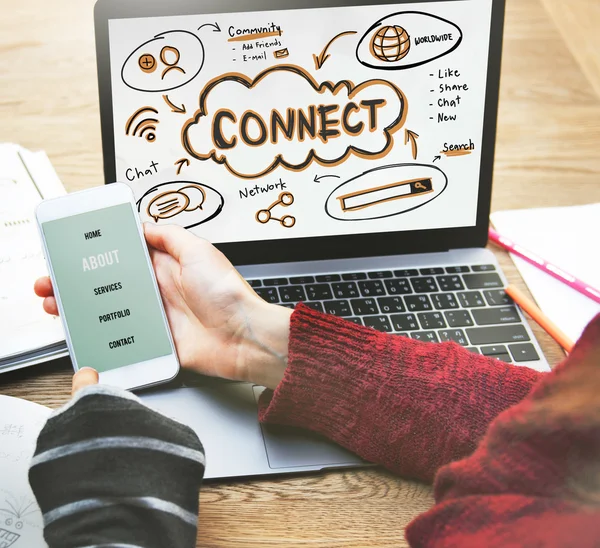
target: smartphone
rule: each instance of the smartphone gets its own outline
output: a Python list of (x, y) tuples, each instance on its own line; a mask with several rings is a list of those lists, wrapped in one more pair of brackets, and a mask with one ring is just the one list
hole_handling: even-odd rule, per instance
[(41, 202), (36, 209), (36, 217), (50, 274), (74, 369), (90, 367), (98, 371), (101, 383), (132, 390), (167, 382), (175, 377), (179, 371), (178, 359), (131, 189), (121, 182), (108, 185)]

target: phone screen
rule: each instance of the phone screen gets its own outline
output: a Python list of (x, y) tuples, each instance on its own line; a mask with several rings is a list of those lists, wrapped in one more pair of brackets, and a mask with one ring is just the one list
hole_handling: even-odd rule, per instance
[(43, 223), (42, 227), (50, 260), (58, 288), (67, 326), (78, 367), (90, 367), (103, 372), (169, 355), (172, 349), (160, 302), (153, 281), (131, 205), (123, 204)]

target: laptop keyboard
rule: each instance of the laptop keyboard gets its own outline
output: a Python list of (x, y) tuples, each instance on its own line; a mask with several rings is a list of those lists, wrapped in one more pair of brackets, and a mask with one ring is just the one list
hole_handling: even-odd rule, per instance
[(506, 362), (532, 366), (541, 359), (513, 302), (504, 291), (504, 285), (494, 265), (473, 265), (469, 266), (339, 273), (310, 276), (248, 280), (258, 295), (268, 302), (294, 308), (300, 301), (316, 310), (344, 318), (355, 323), (381, 331), (433, 343), (453, 341), (474, 352)]

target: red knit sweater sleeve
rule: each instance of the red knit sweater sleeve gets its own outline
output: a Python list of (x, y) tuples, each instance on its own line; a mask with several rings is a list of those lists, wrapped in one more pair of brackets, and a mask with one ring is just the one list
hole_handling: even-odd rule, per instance
[(275, 392), (266, 391), (261, 399), (260, 418), (264, 422), (303, 427), (320, 433), (371, 462), (379, 464), (403, 476), (430, 481), (441, 466), (468, 456), (473, 452), (490, 424), (501, 412), (521, 401), (543, 375), (530, 369), (516, 367), (471, 353), (454, 343), (432, 344), (386, 334), (317, 312), (300, 305), (292, 315), (288, 366), (283, 380)]
[(600, 316), (592, 323), (568, 359), (549, 375), (472, 355), (454, 344), (434, 345), (383, 334), (299, 307), (292, 317), (289, 363), (284, 379), (275, 392), (264, 392), (260, 408), (261, 421), (312, 428), (370, 461), (379, 463), (406, 477), (431, 479), (441, 466), (435, 485), (436, 506), (409, 525), (406, 533), (411, 546), (600, 546), (600, 335)]
[(589, 326), (568, 359), (543, 379), (521, 403), (501, 414), (492, 424), (476, 451), (469, 458), (443, 467), (436, 478), (435, 489), (436, 506), (413, 522), (406, 531), (411, 546), (575, 546), (582, 548), (600, 547), (600, 315)]

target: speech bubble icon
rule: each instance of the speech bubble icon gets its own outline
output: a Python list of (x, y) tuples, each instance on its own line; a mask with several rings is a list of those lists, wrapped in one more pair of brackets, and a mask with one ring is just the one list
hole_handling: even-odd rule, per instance
[(129, 87), (137, 91), (148, 92), (166, 92), (183, 86), (190, 82), (199, 74), (203, 67), (205, 59), (205, 51), (202, 41), (194, 34), (188, 31), (175, 30), (159, 34), (133, 51), (126, 60), (121, 71), (122, 81)]
[(400, 70), (414, 68), (447, 55), (458, 48), (462, 40), (463, 36), (461, 29), (455, 24), (443, 18), (426, 13), (414, 11), (408, 11), (391, 14), (378, 21), (367, 31), (358, 44), (356, 54), (358, 61), (365, 66), (376, 69), (385, 70)]
[(176, 191), (170, 191), (158, 195), (150, 202), (147, 208), (148, 215), (154, 219), (157, 224), (159, 219), (168, 219), (180, 214), (188, 208), (190, 204), (190, 198), (184, 193)]
[(146, 191), (136, 204), (142, 222), (152, 220), (159, 225), (174, 224), (190, 229), (207, 223), (219, 216), (223, 210), (225, 203), (224, 197), (215, 189), (207, 185), (190, 181), (174, 181), (153, 186)]
[(189, 199), (189, 204), (184, 211), (191, 212), (197, 210), (203, 210), (203, 206), (206, 199), (206, 194), (205, 190), (201, 187), (196, 185), (191, 185), (183, 187), (178, 192), (185, 194)]

